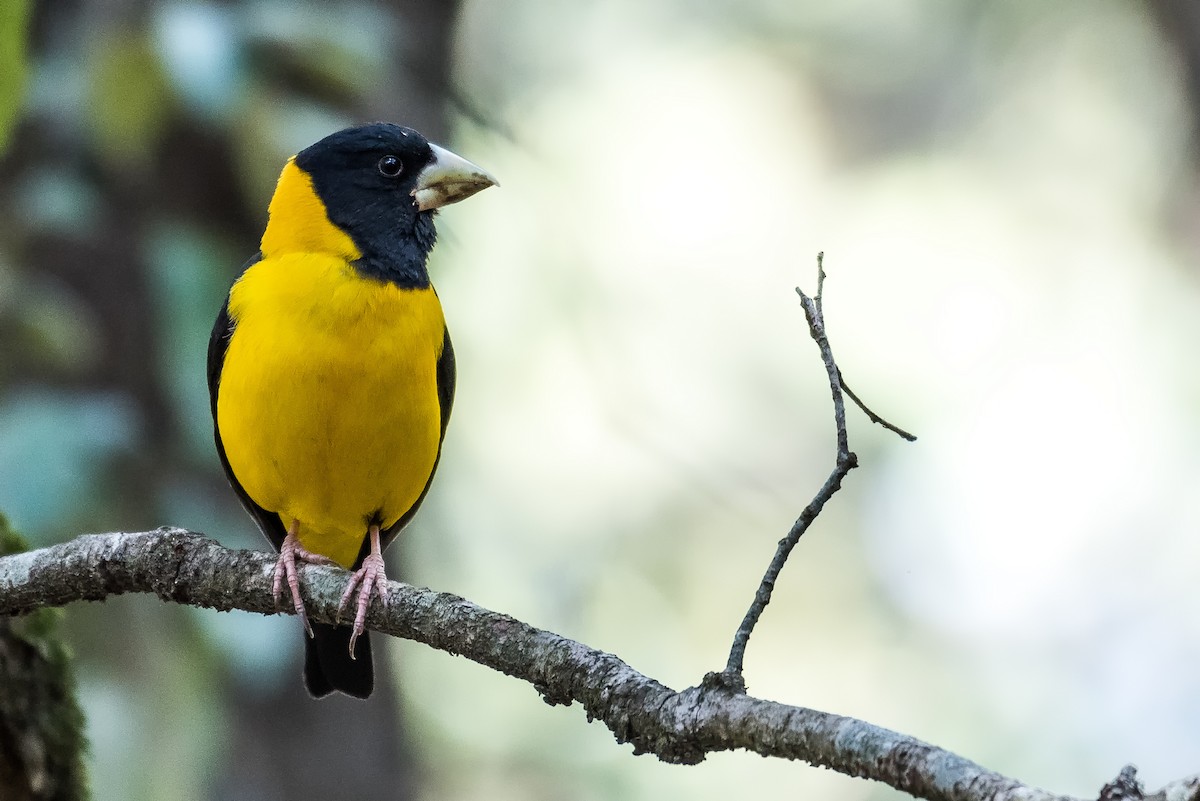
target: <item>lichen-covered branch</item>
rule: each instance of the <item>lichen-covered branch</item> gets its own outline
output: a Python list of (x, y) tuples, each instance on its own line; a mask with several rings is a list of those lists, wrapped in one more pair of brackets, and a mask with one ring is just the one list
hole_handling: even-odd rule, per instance
[[(1047, 801), (1063, 798), (1023, 784), (928, 743), (854, 719), (752, 697), (712, 680), (678, 692), (635, 670), (618, 657), (481, 607), (453, 595), (394, 582), (389, 584), (389, 608), (373, 603), (367, 622), (375, 631), (419, 641), (530, 683), (549, 704), (580, 704), (590, 719), (600, 721), (638, 753), (652, 753), (666, 762), (697, 764), (710, 752), (741, 749), (772, 757), (798, 760), (881, 782), (918, 797), (940, 801)], [(52, 547), (0, 559), (0, 615), (15, 615), (81, 600), (97, 601), (122, 593), (152, 593), (166, 601), (222, 610), (238, 609), (260, 613), (274, 613), (270, 585), (275, 556), (262, 552), (227, 549), (202, 535), (179, 529), (166, 528), (148, 532), (87, 535)], [(332, 623), (347, 575), (339, 569), (307, 566), (302, 581), (307, 609), (312, 619)], [(1163, 801), (1197, 801), (1195, 779), (1177, 782)]]

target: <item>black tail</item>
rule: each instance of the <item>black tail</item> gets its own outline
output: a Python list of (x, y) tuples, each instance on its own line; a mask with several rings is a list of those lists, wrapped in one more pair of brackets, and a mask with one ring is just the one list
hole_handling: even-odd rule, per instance
[(347, 626), (333, 626), (312, 621), (314, 638), (306, 638), (306, 655), (304, 673), (305, 684), (310, 694), (316, 698), (321, 698), (336, 690), (351, 696), (366, 699), (373, 691), (373, 666), (368, 633), (364, 632), (356, 640), (353, 661), (350, 656), (349, 645), (352, 629)]

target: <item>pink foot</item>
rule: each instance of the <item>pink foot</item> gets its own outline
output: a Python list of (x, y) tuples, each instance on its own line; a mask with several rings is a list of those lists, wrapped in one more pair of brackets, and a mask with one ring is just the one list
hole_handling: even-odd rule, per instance
[(309, 638), (313, 636), (313, 631), (308, 619), (300, 594), (296, 560), (310, 564), (336, 566), (335, 562), (327, 557), (309, 551), (302, 547), (297, 537), (299, 522), (294, 520), (283, 542), (274, 571), (272, 591), (276, 608), (279, 609), (283, 584), (285, 579), (290, 590), (295, 612), (300, 619)]
[(387, 587), (387, 580), (381, 551), (379, 526), (373, 525), (370, 529), (370, 538), (371, 550), (360, 568), (352, 572), (346, 589), (339, 603), (338, 618), (354, 594), (355, 588), (361, 586), (358, 595), (357, 609), (349, 645), (351, 658), (354, 659), (354, 646), (357, 639), (365, 630), (365, 621), (373, 589), (384, 606), (388, 606)]

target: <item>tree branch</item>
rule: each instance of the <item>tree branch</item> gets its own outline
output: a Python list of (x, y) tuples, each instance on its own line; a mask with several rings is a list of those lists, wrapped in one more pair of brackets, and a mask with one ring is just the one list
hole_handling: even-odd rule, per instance
[[(712, 680), (678, 692), (642, 674), (617, 657), (477, 605), (453, 595), (391, 581), (388, 609), (373, 603), (367, 621), (373, 630), (418, 641), (528, 682), (550, 704), (580, 703), (589, 719), (602, 721), (620, 742), (632, 743), (635, 753), (652, 753), (668, 763), (694, 764), (716, 751), (743, 749), (766, 756), (800, 760), (850, 775), (871, 779), (931, 801), (1070, 801), (1001, 775), (928, 743), (855, 719), (751, 697)], [(270, 586), (275, 557), (264, 552), (227, 549), (197, 533), (165, 527), (151, 532), (87, 535), (59, 545), (0, 559), (0, 615), (24, 614), (40, 608), (134, 592), (156, 594), (161, 600), (220, 610), (238, 609), (266, 614), (275, 612)], [(311, 619), (333, 623), (347, 574), (336, 568), (303, 566), (303, 596)], [(1163, 801), (1196, 801), (1200, 776), (1171, 784), (1153, 798)]]

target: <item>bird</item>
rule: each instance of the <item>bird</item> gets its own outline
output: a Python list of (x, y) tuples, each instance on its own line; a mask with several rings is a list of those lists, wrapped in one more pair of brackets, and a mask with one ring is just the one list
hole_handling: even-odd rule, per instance
[[(304, 684), (315, 699), (337, 691), (360, 699), (372, 694), (374, 673), (365, 619), (373, 594), (386, 606), (388, 600), (382, 552), (410, 522), (431, 487), (452, 407), (456, 380), (454, 353), (439, 298), (430, 280), (427, 259), (436, 241), (436, 211), (497, 183), (488, 172), (406, 127), (381, 121), (336, 131), (287, 159), (275, 186), (258, 252), (244, 265), (217, 317), (209, 341), (207, 370), (216, 449), (229, 484), (278, 554), (271, 584), (277, 610), (285, 587), (306, 632)], [(309, 622), (300, 593), (298, 563), (337, 565), (351, 572), (338, 615), (357, 597), (352, 624)]]

